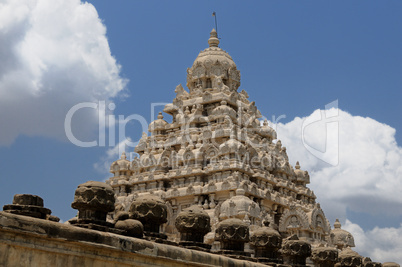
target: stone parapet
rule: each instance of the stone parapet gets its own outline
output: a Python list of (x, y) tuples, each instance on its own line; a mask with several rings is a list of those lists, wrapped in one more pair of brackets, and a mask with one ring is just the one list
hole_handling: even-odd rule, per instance
[(32, 261), (38, 266), (58, 266), (69, 267), (84, 266), (88, 267), (103, 266), (205, 266), (225, 266), (244, 267), (253, 266), (260, 267), (267, 266), (257, 263), (234, 259), (220, 255), (152, 242), (146, 240), (123, 236), (111, 233), (97, 231), (29, 217), (0, 212), (0, 266), (32, 266)]

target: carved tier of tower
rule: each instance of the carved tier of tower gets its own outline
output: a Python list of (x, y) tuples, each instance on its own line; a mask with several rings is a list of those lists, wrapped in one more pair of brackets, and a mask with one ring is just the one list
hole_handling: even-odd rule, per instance
[(237, 92), (240, 85), (240, 73), (230, 55), (219, 47), (217, 32), (213, 30), (208, 41), (209, 47), (199, 53), (191, 68), (187, 69), (187, 92), (180, 84), (175, 89), (176, 97), (171, 104), (167, 104), (163, 111), (172, 117), (172, 123), (165, 121), (162, 112), (149, 126), (150, 137), (145, 132), (134, 151), (140, 156), (129, 162), (124, 154), (121, 159), (113, 163), (110, 170), (115, 175), (107, 181), (114, 189), (120, 209), (128, 210), (133, 199), (145, 194), (153, 194), (166, 201), (168, 208), (168, 223), (163, 226), (163, 231), (172, 238), (178, 235), (174, 225), (175, 218), (180, 211), (192, 205), (199, 205), (211, 216), (212, 232), (206, 236), (206, 241), (212, 243), (215, 227), (221, 221), (228, 218), (238, 218), (249, 224), (252, 231), (267, 221), (285, 237), (295, 233), (300, 238), (316, 244), (329, 242), (330, 226), (312, 191), (306, 186), (310, 181), (308, 172), (301, 170), (298, 161), (294, 168), (290, 165), (285, 148), (277, 138), (275, 130), (269, 126), (267, 120), (261, 121), (262, 115), (245, 91)]

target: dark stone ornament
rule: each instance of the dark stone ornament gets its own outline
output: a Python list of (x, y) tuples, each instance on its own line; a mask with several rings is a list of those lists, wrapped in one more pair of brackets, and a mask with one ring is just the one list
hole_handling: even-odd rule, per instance
[(234, 218), (230, 218), (232, 219), (227, 219), (219, 223), (217, 227), (215, 235), (215, 239), (220, 242), (221, 246), (221, 250), (219, 252), (222, 254), (230, 254), (235, 255), (250, 256), (250, 253), (244, 252), (244, 244), (249, 241), (249, 229), (247, 224), (241, 220)]
[(335, 266), (340, 267), (358, 267), (362, 266), (362, 257), (356, 252), (352, 250), (349, 247), (344, 249), (339, 253), (338, 262)]
[(281, 261), (278, 254), (278, 250), (281, 248), (282, 242), (282, 238), (278, 231), (270, 227), (261, 227), (254, 232), (250, 239), (250, 243), (255, 247), (255, 258), (257, 258), (259, 262), (271, 263), (275, 264), (276, 263), (280, 263)]
[(306, 266), (306, 258), (310, 256), (311, 254), (311, 246), (308, 242), (300, 240), (298, 240), (298, 236), (294, 235), (284, 241), (281, 250), (285, 264), (288, 264), (292, 266)]
[(312, 249), (312, 254), (311, 259), (315, 264), (318, 267), (333, 267), (337, 261), (338, 259), (338, 250), (334, 248), (326, 247), (319, 247)]
[(116, 221), (115, 228), (123, 231), (123, 235), (125, 235), (138, 238), (143, 238), (143, 233), (144, 231), (142, 223), (140, 221), (132, 219), (128, 219), (124, 220)]
[(130, 207), (130, 218), (138, 220), (143, 224), (144, 228), (144, 232), (145, 236), (158, 238), (167, 239), (166, 235), (159, 233), (160, 225), (167, 222), (167, 206), (162, 199), (156, 196), (152, 195), (145, 195), (137, 198), (133, 201)]
[(78, 210), (78, 218), (68, 221), (72, 224), (81, 227), (104, 231), (109, 231), (109, 228), (113, 228), (113, 223), (107, 222), (106, 219), (107, 213), (114, 210), (115, 196), (112, 187), (111, 187), (105, 183), (93, 181), (89, 181), (78, 186), (75, 192), (74, 200), (71, 205), (73, 208)]
[(203, 243), (204, 237), (207, 233), (211, 231), (210, 218), (208, 214), (201, 208), (197, 206), (192, 206), (180, 212), (176, 218), (175, 225), (180, 233), (180, 240), (179, 244), (186, 247), (195, 249), (202, 248), (209, 250), (211, 246)]
[(3, 211), (14, 214), (19, 215), (27, 216), (41, 219), (45, 219), (57, 222), (60, 220), (58, 217), (51, 215), (51, 210), (44, 207), (44, 203), (42, 198), (38, 196), (29, 194), (15, 194), (13, 200), (13, 204), (5, 205), (3, 207)]
[(373, 262), (369, 257), (365, 257), (363, 260), (363, 266), (366, 267), (382, 267), (383, 265), (381, 263), (377, 262)]

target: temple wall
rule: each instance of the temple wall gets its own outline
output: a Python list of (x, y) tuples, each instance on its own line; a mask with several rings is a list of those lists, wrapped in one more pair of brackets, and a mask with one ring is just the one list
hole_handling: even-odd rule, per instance
[(75, 267), (84, 266), (88, 267), (149, 266), (236, 266), (242, 267), (251, 266), (267, 266), (252, 262), (239, 260), (209, 253), (186, 249), (180, 247), (156, 243), (150, 241), (91, 230), (54, 222), (0, 212), (0, 267), (24, 266), (35, 267), (52, 266)]

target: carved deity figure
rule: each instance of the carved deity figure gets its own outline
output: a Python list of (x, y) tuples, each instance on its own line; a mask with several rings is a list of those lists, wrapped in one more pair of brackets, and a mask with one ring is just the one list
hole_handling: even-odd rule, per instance
[(300, 227), (299, 226), (299, 222), (297, 217), (296, 216), (292, 216), (290, 219), (289, 227), (290, 226), (294, 228)]

